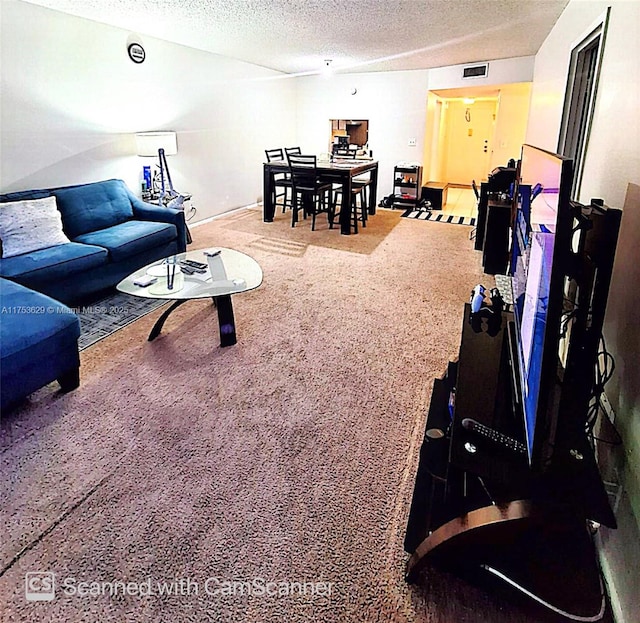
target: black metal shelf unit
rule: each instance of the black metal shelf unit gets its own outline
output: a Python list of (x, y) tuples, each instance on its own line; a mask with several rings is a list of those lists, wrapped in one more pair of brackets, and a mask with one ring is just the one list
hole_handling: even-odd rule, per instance
[(410, 207), (416, 207), (420, 199), (420, 194), (422, 182), (422, 167), (419, 165), (400, 164), (394, 167), (393, 196), (393, 202), (392, 206), (395, 210), (396, 207), (406, 209)]

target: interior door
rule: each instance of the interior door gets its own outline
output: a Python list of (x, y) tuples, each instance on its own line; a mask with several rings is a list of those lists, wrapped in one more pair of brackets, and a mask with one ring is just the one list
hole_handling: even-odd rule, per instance
[(446, 131), (447, 137), (446, 160), (446, 179), (449, 183), (470, 185), (472, 180), (479, 182), (486, 179), (489, 171), (491, 153), (497, 107), (497, 99), (477, 100), (473, 103), (466, 103), (462, 100), (448, 100), (446, 111)]

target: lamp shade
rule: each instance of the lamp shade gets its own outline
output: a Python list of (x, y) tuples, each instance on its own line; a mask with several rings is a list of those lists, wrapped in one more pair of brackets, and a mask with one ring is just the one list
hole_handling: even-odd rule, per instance
[(163, 131), (159, 132), (136, 133), (137, 153), (138, 156), (158, 156), (158, 150), (162, 148), (166, 155), (173, 155), (177, 154), (177, 140), (176, 133), (172, 131)]

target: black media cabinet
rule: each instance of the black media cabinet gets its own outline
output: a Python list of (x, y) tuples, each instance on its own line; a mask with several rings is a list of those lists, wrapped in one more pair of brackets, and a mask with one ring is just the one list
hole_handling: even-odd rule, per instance
[(422, 186), (421, 197), (424, 200), (429, 201), (430, 205), (430, 210), (442, 210), (447, 201), (448, 189), (448, 182), (430, 181)]
[(542, 474), (536, 474), (529, 467), (527, 456), (496, 445), (463, 428), (461, 421), (469, 417), (522, 442), (523, 426), (515, 415), (512, 401), (509, 361), (509, 327), (513, 317), (509, 313), (490, 318), (472, 318), (470, 304), (465, 304), (460, 356), (434, 384), (405, 539), (405, 549), (411, 556), (405, 571), (408, 582), (417, 582), (424, 565), (433, 563), (485, 582), (490, 578), (510, 589), (509, 580), (556, 608), (582, 616), (591, 616), (601, 608), (601, 587), (595, 551), (586, 520), (591, 520), (615, 527), (615, 521), (587, 438), (574, 440), (571, 452), (558, 452), (553, 464)]

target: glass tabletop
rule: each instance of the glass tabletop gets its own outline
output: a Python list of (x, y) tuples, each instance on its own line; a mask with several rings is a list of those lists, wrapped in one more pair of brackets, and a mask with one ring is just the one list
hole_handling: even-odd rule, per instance
[[(261, 284), (263, 275), (261, 267), (253, 258), (241, 252), (227, 248), (219, 248), (220, 252), (212, 257), (207, 256), (204, 249), (189, 251), (154, 262), (134, 272), (119, 283), (116, 288), (122, 292), (133, 295), (148, 298), (179, 300), (216, 297), (244, 292), (256, 288)], [(192, 268), (186, 263), (190, 261), (200, 263), (203, 267), (192, 272)]]

